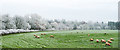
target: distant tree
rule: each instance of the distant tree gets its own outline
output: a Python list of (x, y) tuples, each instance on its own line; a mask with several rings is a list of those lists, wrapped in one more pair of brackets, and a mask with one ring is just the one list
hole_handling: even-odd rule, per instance
[(102, 22), (90, 22), (80, 21), (82, 22), (74, 21), (66, 21), (65, 19), (59, 20), (56, 19), (52, 20), (46, 20), (42, 18), (38, 14), (34, 14), (23, 16), (17, 16), (17, 15), (12, 17), (7, 14), (5, 15), (0, 16), (0, 29), (29, 29), (42, 30), (43, 31), (47, 29), (50, 30), (78, 30), (76, 29), (83, 30), (89, 30), (87, 29), (92, 30), (96, 30), (107, 29), (116, 30), (114, 29), (119, 29), (120, 22), (110, 22), (106, 23)]
[(45, 29), (52, 29), (52, 27), (48, 22), (45, 27), (47, 28)]
[(60, 20), (59, 22), (56, 18), (54, 21), (58, 23), (60, 23)]
[(64, 24), (66, 24), (66, 20), (64, 19), (63, 18), (61, 22)]
[(1, 28), (6, 29), (16, 29), (16, 27), (14, 21), (12, 20), (12, 16), (11, 18), (7, 13), (7, 15), (3, 15), (2, 18), (2, 25), (3, 27)]
[(43, 30), (46, 29), (45, 26), (47, 22), (41, 18), (42, 17), (37, 14), (32, 14), (28, 16), (29, 18), (29, 22), (28, 20), (30, 27), (31, 25), (31, 29)]
[(99, 22), (95, 22), (97, 23), (94, 23), (94, 29), (96, 30), (101, 29), (100, 23)]
[(0, 14), (0, 30), (2, 30), (2, 16)]
[(76, 30), (77, 29), (77, 25), (74, 25), (73, 29)]
[(115, 30), (116, 28), (116, 23), (114, 22), (108, 22), (108, 25), (111, 30)]
[(16, 24), (17, 29), (30, 29), (27, 27), (30, 27), (29, 23), (27, 23), (25, 18), (20, 16), (14, 16), (13, 19), (15, 22), (15, 26)]
[(88, 24), (89, 30), (94, 30), (94, 26), (92, 21), (90, 21), (86, 24)]
[(116, 22), (116, 27), (119, 31), (120, 29), (120, 22)]

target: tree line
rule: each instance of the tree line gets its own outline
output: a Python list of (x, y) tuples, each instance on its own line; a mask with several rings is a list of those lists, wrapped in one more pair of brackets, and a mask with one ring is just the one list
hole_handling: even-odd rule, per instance
[(48, 30), (115, 30), (119, 29), (120, 22), (110, 22), (106, 23), (102, 22), (97, 22), (87, 21), (89, 22), (81, 21), (66, 21), (65, 19), (61, 20), (53, 19), (55, 20), (46, 20), (42, 18), (42, 17), (37, 14), (34, 14), (22, 16), (17, 15), (13, 16), (11, 16), (7, 14), (5, 15), (1, 15), (0, 18), (0, 30), (15, 29), (23, 29), (28, 30), (26, 29), (31, 30), (43, 30), (41, 31)]

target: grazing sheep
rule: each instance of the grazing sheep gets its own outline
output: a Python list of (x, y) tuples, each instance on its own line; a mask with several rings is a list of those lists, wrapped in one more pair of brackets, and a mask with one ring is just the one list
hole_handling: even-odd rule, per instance
[(108, 42), (111, 43), (112, 43), (112, 41)]
[(40, 34), (43, 35), (43, 33)]
[(109, 42), (110, 42), (110, 40), (106, 41)]
[(108, 46), (110, 46), (110, 43), (108, 43)]
[(101, 42), (105, 43), (107, 42), (103, 39), (102, 38)]
[(97, 44), (99, 41), (97, 38), (96, 40)]
[(115, 38), (111, 38), (109, 39), (113, 41), (114, 39)]
[(52, 35), (49, 36), (52, 38), (54, 38), (54, 36)]
[(37, 36), (35, 33), (34, 36)]
[(90, 36), (90, 34), (87, 35)]
[(110, 46), (110, 43), (106, 42), (105, 44), (109, 46)]
[(103, 33), (106, 35), (108, 33)]
[(90, 40), (91, 41), (93, 41), (92, 37)]
[(112, 43), (112, 41), (108, 40), (109, 43)]
[(108, 45), (108, 42), (104, 43), (107, 45)]
[(37, 38), (37, 36), (34, 37)]
[(46, 35), (46, 33), (43, 34)]
[(103, 42), (106, 43), (105, 39)]
[(40, 36), (37, 36), (37, 38), (40, 38)]

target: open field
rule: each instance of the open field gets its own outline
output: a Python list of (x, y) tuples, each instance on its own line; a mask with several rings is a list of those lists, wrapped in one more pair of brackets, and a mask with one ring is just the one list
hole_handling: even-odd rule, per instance
[[(75, 30), (71, 31), (54, 31), (38, 32), (25, 33), (15, 34), (5, 35), (1, 37), (0, 37), (2, 41), (2, 47), (5, 48), (118, 48), (118, 31), (116, 30)], [(112, 46), (106, 46), (105, 43), (100, 42), (98, 43), (97, 44), (96, 39), (100, 39), (98, 40), (101, 41), (101, 39), (107, 40), (106, 41), (110, 39), (110, 38), (114, 38), (114, 41), (111, 41), (113, 42), (109, 44)], [(34, 34), (36, 34), (36, 35), (41, 37), (39, 38), (35, 38)], [(50, 38), (50, 35), (53, 35), (54, 37), (55, 38)], [(95, 41), (90, 41), (90, 38), (93, 38), (94, 40)], [(46, 33), (46, 35), (41, 35), (41, 33)], [(104, 33), (106, 32), (107, 34), (105, 35)], [(87, 35), (90, 34), (90, 36)]]

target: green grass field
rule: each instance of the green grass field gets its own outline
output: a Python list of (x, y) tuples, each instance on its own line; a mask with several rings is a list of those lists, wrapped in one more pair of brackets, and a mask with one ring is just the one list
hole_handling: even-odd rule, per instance
[[(116, 30), (75, 30), (71, 31), (49, 31), (39, 32), (23, 33), (15, 34), (5, 35), (1, 37), (0, 38), (3, 38), (1, 39), (2, 41), (2, 47), (5, 48), (118, 48), (118, 31)], [(96, 39), (102, 40), (101, 39), (107, 40), (106, 41), (110, 39), (110, 38), (114, 38), (114, 41), (112, 41), (111, 46), (106, 46), (105, 43), (100, 42), (98, 43), (97, 44)], [(41, 37), (39, 38), (35, 38), (34, 35), (35, 34), (37, 35)], [(54, 35), (54, 38), (50, 38), (50, 35)], [(94, 40), (95, 41), (90, 41), (90, 38), (93, 38)], [(41, 35), (41, 33), (46, 33), (46, 35)], [(107, 34), (105, 35), (104, 33), (106, 32)], [(88, 34), (90, 34), (90, 35), (88, 38)]]

